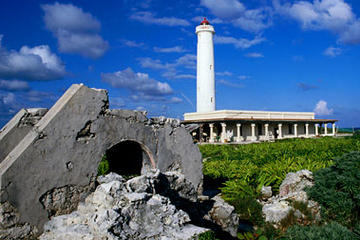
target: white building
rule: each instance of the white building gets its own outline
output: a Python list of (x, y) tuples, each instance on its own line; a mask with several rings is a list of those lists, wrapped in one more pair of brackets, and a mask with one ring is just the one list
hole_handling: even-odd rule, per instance
[[(315, 119), (315, 114), (312, 112), (285, 112), (263, 111), (227, 110), (215, 110), (215, 84), (213, 36), (215, 33), (213, 26), (205, 19), (196, 28), (196, 33), (198, 38), (197, 49), (197, 112), (193, 113), (184, 113), (184, 124), (196, 123), (200, 126), (198, 130), (193, 132), (193, 136), (200, 142), (236, 142), (238, 143), (250, 141), (264, 141), (287, 138), (302, 137), (313, 137), (323, 135), (335, 135), (335, 119)], [(328, 133), (327, 129), (329, 122), (332, 126), (332, 130)], [(320, 132), (320, 128), (323, 124), (323, 132)]]

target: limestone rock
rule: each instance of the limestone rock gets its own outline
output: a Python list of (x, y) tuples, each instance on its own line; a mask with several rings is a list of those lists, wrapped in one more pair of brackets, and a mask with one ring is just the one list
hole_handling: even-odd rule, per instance
[(276, 224), (281, 222), (281, 220), (285, 219), (293, 208), (290, 205), (289, 207), (289, 203), (285, 201), (274, 201), (276, 202), (264, 205), (263, 210), (262, 208), (263, 213), (265, 216), (265, 221), (272, 223), (276, 223)]
[(204, 218), (213, 222), (219, 226), (220, 226), (223, 231), (228, 232), (231, 236), (236, 237), (239, 223), (239, 218), (237, 214), (235, 212), (235, 208), (229, 204), (224, 201), (221, 197), (217, 195), (211, 199), (214, 203), (212, 207), (208, 213)]
[(304, 191), (305, 187), (313, 186), (314, 182), (312, 172), (305, 170), (301, 170), (293, 174), (292, 172), (288, 173), (286, 177), (280, 186), (279, 191), (279, 195), (270, 198), (260, 202), (263, 206), (262, 212), (265, 216), (265, 221), (272, 223), (275, 227), (279, 227), (281, 220), (285, 219), (292, 212), (297, 219), (299, 223), (307, 221), (306, 216), (298, 209), (294, 209), (294, 202), (301, 202), (307, 204), (307, 207), (316, 221), (320, 220), (320, 205), (317, 203), (308, 199), (307, 193)]
[[(280, 186), (279, 191), (279, 196), (284, 197), (284, 196), (293, 195), (294, 193), (303, 192), (304, 188), (308, 186), (313, 186), (313, 177), (312, 172), (311, 172), (307, 170), (301, 170), (293, 174), (292, 172), (291, 172), (286, 175), (286, 177)], [(304, 197), (306, 196), (301, 196)], [(308, 199), (303, 199), (306, 200)]]
[(267, 199), (271, 197), (272, 195), (272, 190), (271, 186), (266, 186), (268, 187), (263, 186), (261, 189), (261, 196), (263, 199)]
[[(78, 206), (78, 209), (70, 214), (54, 217), (44, 226), (44, 232), (39, 238), (43, 240), (52, 239), (142, 239), (196, 239), (198, 235), (209, 230), (189, 224), (190, 218), (188, 214), (182, 210), (178, 210), (175, 206), (171, 204), (170, 199), (157, 193), (156, 190), (159, 183), (164, 176), (158, 170), (129, 180), (126, 183), (120, 175), (112, 174), (98, 178), (99, 185), (94, 192), (87, 197), (85, 201)], [(186, 182), (183, 177), (174, 173), (166, 173), (167, 176), (172, 176), (169, 181), (169, 185), (175, 186), (174, 182)]]

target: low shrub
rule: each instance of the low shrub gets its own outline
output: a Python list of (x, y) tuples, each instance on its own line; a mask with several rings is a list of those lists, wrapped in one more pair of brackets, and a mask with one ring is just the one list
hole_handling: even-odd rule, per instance
[(202, 233), (198, 236), (198, 240), (216, 240), (215, 235), (216, 234), (212, 231), (209, 231)]
[(349, 240), (359, 239), (357, 236), (345, 227), (335, 222), (330, 223), (322, 226), (311, 225), (313, 226), (302, 226), (296, 225), (288, 228), (285, 235), (282, 239), (291, 240), (330, 240), (334, 239)]
[(250, 197), (239, 198), (229, 201), (229, 203), (235, 207), (235, 209), (236, 213), (240, 215), (241, 220), (246, 220), (258, 226), (262, 226), (264, 224), (264, 220), (262, 214), (262, 206), (255, 198), (248, 196)]
[(107, 159), (106, 155), (104, 155), (101, 160), (98, 167), (98, 173), (97, 175), (99, 176), (104, 175), (109, 173), (109, 163)]
[(305, 189), (311, 199), (317, 202), (321, 205), (321, 216), (326, 220), (333, 220), (352, 229), (360, 222), (360, 152), (350, 152), (352, 153), (345, 154), (341, 157), (334, 159), (334, 164), (330, 167), (322, 169), (314, 173), (314, 177), (315, 183), (313, 187)]

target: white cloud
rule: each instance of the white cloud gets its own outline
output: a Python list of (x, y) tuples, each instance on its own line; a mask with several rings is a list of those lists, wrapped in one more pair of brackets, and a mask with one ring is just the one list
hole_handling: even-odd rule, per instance
[(334, 58), (335, 57), (342, 54), (342, 49), (340, 48), (332, 47), (328, 47), (323, 53), (323, 55)]
[(15, 97), (14, 93), (9, 92), (7, 93), (0, 97), (2, 97), (1, 101), (2, 99), (3, 104), (8, 105), (9, 105), (15, 102)]
[(239, 48), (246, 49), (265, 41), (266, 41), (266, 39), (262, 37), (257, 36), (252, 40), (247, 39), (243, 38), (238, 39), (233, 37), (219, 36), (215, 35), (214, 40), (215, 44), (231, 44), (235, 46), (235, 48)]
[(250, 76), (245, 75), (242, 75), (238, 76), (238, 79), (243, 80), (249, 79), (252, 77)]
[(166, 53), (174, 53), (172, 52), (178, 53), (185, 52), (185, 48), (184, 50), (182, 46), (173, 46), (175, 47), (165, 48), (155, 47), (153, 48), (155, 52)]
[(81, 9), (71, 4), (62, 4), (55, 2), (57, 3), (41, 5), (45, 13), (44, 19), (46, 26), (55, 36), (58, 40), (58, 46), (60, 51), (66, 53), (74, 53), (79, 54), (85, 57), (98, 58), (102, 56), (108, 48), (108, 43), (102, 39), (102, 37), (98, 34), (101, 27), (100, 22), (94, 18), (91, 14), (85, 12)]
[(219, 76), (232, 76), (232, 73), (228, 71), (223, 71), (225, 72), (216, 72), (216, 75)]
[(174, 78), (177, 79), (196, 79), (196, 76), (191, 74), (177, 74), (179, 75), (175, 75)]
[(170, 99), (170, 103), (180, 103), (184, 101), (180, 98), (178, 97), (173, 97)]
[(62, 62), (57, 55), (51, 52), (49, 46), (45, 45), (36, 46), (32, 48), (24, 46), (18, 51), (13, 50), (9, 51), (1, 46), (1, 37), (0, 39), (0, 77), (6, 79), (36, 80), (50, 80), (59, 79), (65, 76), (66, 72), (65, 67)]
[(146, 45), (142, 42), (137, 42), (129, 40), (125, 40), (125, 39), (121, 41), (125, 44), (123, 45), (125, 45), (129, 47), (142, 48), (146, 47), (144, 46)]
[(261, 53), (253, 52), (251, 53), (247, 53), (245, 56), (249, 58), (262, 58), (265, 56)]
[(187, 77), (193, 78), (194, 77), (189, 75), (191, 74), (178, 74), (178, 71), (179, 73), (181, 67), (194, 70), (196, 69), (196, 55), (190, 54), (185, 54), (185, 55), (178, 58), (173, 62), (168, 62), (164, 63), (158, 59), (153, 59), (148, 57), (144, 58), (138, 58), (139, 63), (142, 67), (152, 69), (159, 70), (163, 72), (162, 76), (167, 78), (174, 79), (178, 78), (179, 79)]
[(360, 43), (360, 21), (353, 12), (350, 5), (342, 0), (314, 0), (313, 2), (303, 1), (298, 1), (292, 4), (290, 3), (281, 4), (279, 0), (273, 0), (274, 7), (277, 12), (291, 17), (300, 23), (303, 29), (308, 30), (328, 30), (339, 35), (339, 41), (344, 42), (342, 43), (356, 44)]
[(244, 88), (245, 86), (243, 84), (235, 83), (225, 80), (221, 79), (222, 80), (218, 80), (217, 82), (224, 85), (231, 87), (240, 88)]
[(209, 9), (214, 15), (222, 20), (229, 22), (238, 27), (246, 31), (253, 32), (259, 32), (267, 28), (272, 25), (271, 14), (271, 9), (266, 7), (262, 8), (254, 9), (247, 9), (242, 3), (237, 0), (224, 0), (220, 1), (214, 0), (201, 0), (201, 4)]
[(130, 16), (130, 20), (131, 19), (144, 23), (149, 24), (153, 24), (167, 26), (188, 26), (191, 24), (186, 20), (174, 17), (166, 17), (156, 18), (153, 13), (145, 11), (140, 11), (142, 12), (136, 12)]
[(327, 105), (327, 102), (323, 100), (320, 100), (316, 105), (316, 106), (313, 111), (314, 111), (316, 115), (324, 116), (327, 115), (331, 115), (333, 113), (333, 109), (329, 109)]
[(30, 89), (30, 88), (27, 82), (18, 80), (1, 80), (0, 78), (0, 88), (1, 90), (18, 91), (25, 91)]
[(173, 93), (172, 89), (168, 83), (157, 81), (151, 78), (145, 73), (136, 73), (130, 68), (128, 68), (123, 70), (112, 73), (102, 73), (101, 75), (102, 81), (109, 83), (112, 86), (118, 88), (124, 88), (129, 90), (132, 94), (132, 99), (136, 101), (136, 100), (140, 100), (163, 101), (164, 97)]

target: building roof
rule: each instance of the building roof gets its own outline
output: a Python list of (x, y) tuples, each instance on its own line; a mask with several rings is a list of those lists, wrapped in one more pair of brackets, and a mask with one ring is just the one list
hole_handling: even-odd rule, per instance
[(333, 119), (284, 119), (278, 118), (280, 119), (270, 118), (272, 119), (266, 118), (211, 118), (209, 119), (203, 119), (185, 120), (181, 122), (184, 123), (202, 123), (223, 122), (272, 122), (289, 123), (293, 122), (312, 123), (334, 123), (338, 121), (339, 120)]

